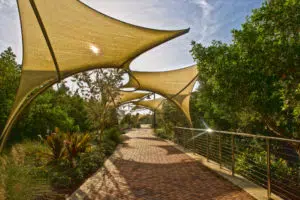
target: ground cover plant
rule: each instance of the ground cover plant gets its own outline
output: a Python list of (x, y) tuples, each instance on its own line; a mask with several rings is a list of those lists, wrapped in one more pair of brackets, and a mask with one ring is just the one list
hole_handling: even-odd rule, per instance
[(75, 133), (71, 134), (58, 131), (38, 140), (26, 140), (21, 143), (15, 144), (1, 156), (0, 174), (0, 191), (1, 199), (63, 199), (78, 187), (90, 176), (98, 170), (103, 164), (106, 158), (112, 154), (117, 145), (121, 142), (120, 138), (121, 132), (116, 128), (104, 130), (103, 140), (99, 143), (97, 139), (97, 135), (92, 133)]

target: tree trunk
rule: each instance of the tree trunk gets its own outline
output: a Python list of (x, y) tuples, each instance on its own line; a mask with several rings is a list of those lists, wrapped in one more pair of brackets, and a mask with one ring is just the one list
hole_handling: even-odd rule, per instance
[[(285, 130), (284, 130), (281, 128), (275, 125), (277, 124), (273, 121), (273, 120), (266, 116), (266, 117), (263, 118), (263, 120), (268, 129), (273, 133), (278, 136), (283, 137), (288, 134), (285, 134)], [(289, 144), (295, 149), (296, 153), (300, 156), (300, 143), (291, 142), (287, 143)]]

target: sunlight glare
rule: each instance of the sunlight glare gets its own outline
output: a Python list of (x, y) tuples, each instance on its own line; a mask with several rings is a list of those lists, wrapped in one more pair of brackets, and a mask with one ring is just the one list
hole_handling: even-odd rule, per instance
[(210, 133), (214, 132), (213, 131), (212, 129), (208, 128), (205, 130)]
[(94, 54), (98, 55), (100, 51), (101, 50), (94, 45), (90, 45), (90, 49)]

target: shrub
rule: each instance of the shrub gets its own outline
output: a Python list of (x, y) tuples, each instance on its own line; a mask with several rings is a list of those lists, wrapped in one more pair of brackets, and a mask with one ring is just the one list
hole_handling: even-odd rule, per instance
[(74, 167), (76, 166), (76, 162), (75, 158), (79, 156), (80, 153), (83, 153), (89, 150), (91, 146), (91, 144), (90, 143), (92, 138), (89, 133), (81, 134), (75, 133), (77, 134), (67, 134), (66, 140), (64, 141), (66, 149), (66, 155), (70, 162), (73, 168)]
[(120, 131), (114, 127), (114, 129), (106, 130), (101, 145), (92, 145), (93, 137), (89, 134), (66, 134), (59, 132), (50, 135), (45, 139), (41, 138), (40, 142), (36, 141), (25, 141), (21, 144), (14, 145), (8, 153), (0, 156), (0, 199), (62, 199), (63, 194), (70, 193), (83, 183), (87, 178), (98, 170), (103, 164), (106, 156), (111, 155), (117, 145), (120, 141)]
[(172, 137), (173, 134), (171, 130), (170, 132), (167, 131), (163, 128), (159, 129), (155, 129), (155, 134), (159, 137), (163, 139), (172, 139), (173, 135)]
[(52, 186), (57, 189), (67, 189), (72, 187), (72, 178), (65, 172), (67, 171), (59, 171), (61, 170), (54, 171), (54, 170), (49, 174), (49, 178)]
[(51, 165), (48, 165), (47, 168), (49, 172), (49, 179), (52, 187), (53, 187), (56, 189), (70, 189), (74, 188), (74, 185), (77, 185), (75, 181), (74, 180), (78, 179), (75, 177), (77, 173), (73, 172), (77, 169), (75, 168), (71, 168), (70, 165), (71, 165), (69, 160), (65, 159), (63, 160), (58, 160), (54, 162), (51, 162)]
[(47, 136), (44, 142), (48, 147), (50, 151), (51, 152), (40, 152), (41, 155), (45, 155), (46, 157), (50, 158), (50, 161), (56, 163), (56, 161), (58, 161), (66, 158), (70, 161), (70, 165), (73, 167), (77, 166), (76, 165), (76, 160), (75, 158), (79, 156), (80, 153), (83, 153), (89, 150), (91, 146), (91, 142), (92, 138), (90, 134), (88, 133), (83, 134), (77, 133), (71, 134), (69, 133), (67, 134), (57, 131), (57, 133), (52, 133), (51, 135)]
[(97, 149), (89, 153), (85, 153), (80, 156), (80, 159), (78, 163), (78, 166), (81, 170), (85, 177), (95, 172), (103, 165), (105, 157), (105, 155), (102, 149)]
[(21, 145), (24, 149), (26, 157), (26, 159), (25, 160), (28, 165), (32, 165), (36, 167), (40, 167), (45, 165), (48, 163), (49, 159), (49, 157), (43, 155), (47, 155), (51, 154), (50, 150), (43, 142), (25, 140)]
[[(236, 155), (236, 171), (241, 174), (249, 177), (256, 181), (260, 182), (265, 179), (265, 177), (261, 177), (260, 179), (257, 178), (255, 172), (259, 174), (263, 174), (266, 173), (267, 165), (266, 159), (267, 153), (266, 151), (256, 151), (256, 152), (251, 149), (248, 148), (244, 150), (241, 153)], [(271, 168), (272, 178), (273, 180), (285, 182), (287, 185), (290, 180), (292, 181), (297, 175), (298, 174), (293, 174), (293, 172), (292, 167), (289, 167), (287, 161), (281, 158), (277, 158), (273, 155), (271, 155)]]
[(125, 123), (126, 124), (121, 124), (121, 129), (124, 130), (132, 128), (131, 127), (129, 124)]
[(63, 158), (64, 157), (66, 152), (65, 145), (65, 134), (59, 133), (52, 133), (51, 135), (47, 136), (45, 140), (45, 144), (47, 144), (50, 150), (50, 154), (45, 153), (44, 155), (48, 156), (52, 161), (58, 160)]
[(103, 138), (101, 142), (100, 143), (100, 147), (103, 149), (105, 156), (110, 156), (114, 151), (116, 147), (120, 142), (121, 144), (121, 137), (120, 139), (121, 131), (117, 128), (112, 128), (105, 130), (103, 134)]
[(106, 130), (105, 130), (103, 135), (103, 139), (104, 141), (106, 140), (110, 140), (116, 143), (117, 144), (119, 144), (121, 141), (120, 137), (121, 133), (119, 129), (117, 128), (111, 128)]
[(31, 166), (21, 165), (17, 165), (13, 163), (10, 163), (8, 168), (7, 168), (5, 172), (7, 177), (5, 182), (5, 186), (6, 194), (7, 199), (33, 199), (33, 197), (39, 193), (45, 192), (50, 192), (51, 189), (48, 182), (46, 178), (42, 176), (40, 177), (38, 173), (32, 173), (32, 169)]
[(42, 199), (41, 197), (46, 195), (52, 197), (60, 195), (52, 190), (50, 184), (48, 180), (48, 174), (46, 170), (35, 162), (35, 160), (37, 157), (36, 153), (42, 149), (41, 144), (37, 142), (26, 141), (22, 144), (17, 144), (12, 146), (11, 150), (6, 153), (7, 154), (1, 156), (0, 173), (0, 199)]
[(103, 140), (101, 144), (101, 146), (104, 152), (105, 156), (110, 156), (114, 151), (117, 145), (114, 141), (110, 140), (106, 139), (108, 140)]
[(92, 151), (87, 153), (83, 153), (78, 156), (76, 160), (77, 165), (73, 168), (70, 168), (70, 160), (63, 160), (59, 161), (49, 168), (49, 175), (52, 186), (57, 189), (73, 189), (77, 188), (81, 184), (82, 184), (84, 180), (97, 171), (103, 164), (105, 156), (101, 149), (96, 148)]

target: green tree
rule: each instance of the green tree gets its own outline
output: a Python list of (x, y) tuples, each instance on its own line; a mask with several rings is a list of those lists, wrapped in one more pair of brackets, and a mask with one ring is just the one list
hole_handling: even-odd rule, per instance
[(186, 118), (181, 110), (179, 110), (179, 108), (171, 102), (170, 101), (166, 101), (163, 103), (163, 107), (162, 110), (158, 113), (157, 117), (158, 125), (159, 127), (164, 129), (167, 134), (169, 134), (173, 132), (173, 127), (176, 126), (180, 126), (184, 127), (185, 126), (189, 126), (189, 124)]
[(61, 131), (66, 132), (70, 132), (87, 131), (91, 128), (87, 116), (87, 112), (85, 108), (86, 103), (80, 96), (71, 94), (65, 84), (61, 83), (57, 90), (51, 88), (39, 96), (23, 111), (19, 117), (17, 122), (12, 131), (13, 133), (11, 139), (17, 140), (25, 138), (37, 138), (37, 135), (45, 135), (51, 133), (55, 130), (55, 127), (58, 127)]
[[(300, 34), (299, 30), (300, 18), (300, 1), (294, 0), (272, 0), (270, 3), (264, 2), (261, 8), (253, 10), (252, 16), (248, 18), (242, 26), (241, 30), (233, 30), (233, 40), (231, 44), (225, 44), (221, 42), (215, 41), (208, 47), (192, 42), (193, 47), (191, 52), (198, 65), (199, 72), (200, 87), (196, 102), (198, 109), (218, 127), (235, 129), (239, 128), (274, 134), (279, 136), (300, 138), (299, 127), (300, 123), (299, 118), (299, 107), (300, 53)], [(300, 147), (296, 147), (298, 152)]]
[(2, 131), (4, 127), (12, 106), (14, 101), (15, 96), (19, 83), (20, 71), (20, 67), (16, 62), (16, 57), (11, 48), (12, 47), (8, 47), (8, 49), (1, 53), (0, 56), (0, 131)]
[(119, 89), (121, 85), (122, 78), (122, 74), (116, 69), (110, 69), (104, 70), (100, 69), (96, 69), (88, 72), (81, 73), (75, 76), (74, 82), (76, 82), (78, 86), (78, 93), (83, 95), (87, 102), (86, 107), (87, 111), (87, 115), (89, 119), (92, 123), (93, 128), (98, 131), (101, 136), (105, 128), (116, 125), (118, 124), (117, 113), (116, 109), (113, 105), (114, 100), (119, 94)]
[[(59, 127), (62, 131), (77, 131), (79, 130), (84, 131), (88, 130), (90, 126), (87, 117), (85, 106), (86, 102), (78, 95), (72, 95), (67, 87), (64, 83), (60, 83), (57, 91), (51, 88), (44, 93), (38, 96), (20, 115), (12, 131), (14, 133), (10, 139), (11, 142), (26, 137), (36, 138), (37, 134), (45, 135), (49, 131), (53, 131), (55, 127)], [(0, 54), (0, 132), (3, 129), (12, 107), (19, 83), (20, 73), (20, 67), (16, 62), (16, 57), (11, 48), (9, 48)]]
[(49, 89), (48, 91), (41, 95), (36, 98), (26, 110), (21, 114), (15, 127), (12, 131), (19, 134), (12, 134), (14, 138), (21, 135), (21, 138), (28, 137), (34, 138), (38, 135), (45, 135), (48, 133), (53, 132), (55, 127), (59, 127), (63, 131), (71, 131), (74, 125), (74, 121), (72, 117), (70, 117), (65, 109), (66, 104), (58, 103), (55, 102), (57, 96), (56, 95), (57, 91), (52, 90), (54, 89)]
[(142, 124), (153, 124), (152, 120), (153, 122), (153, 114), (143, 114), (145, 115), (140, 115), (139, 118), (139, 123)]
[(131, 113), (127, 113), (122, 119), (121, 118), (120, 125), (125, 128), (131, 128), (133, 125), (133, 121)]
[(87, 114), (86, 105), (87, 103), (78, 93), (72, 94), (69, 89), (64, 82), (59, 84), (57, 92), (55, 94), (55, 98), (52, 99), (53, 104), (61, 105), (61, 108), (67, 112), (70, 117), (74, 120), (74, 125), (78, 127), (76, 128), (80, 131), (86, 131), (90, 130), (91, 126), (91, 124), (88, 119)]

